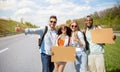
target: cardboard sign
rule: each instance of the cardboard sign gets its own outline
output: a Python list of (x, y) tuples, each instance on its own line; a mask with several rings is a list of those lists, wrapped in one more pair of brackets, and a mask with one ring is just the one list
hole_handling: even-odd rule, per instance
[(110, 44), (115, 43), (113, 39), (113, 32), (112, 28), (105, 28), (103, 29), (99, 29), (91, 30), (92, 41), (95, 43), (106, 43)]
[(69, 47), (57, 46), (53, 46), (52, 49), (53, 54), (52, 57), (51, 61), (54, 62), (74, 62), (75, 58), (76, 51), (74, 47)]

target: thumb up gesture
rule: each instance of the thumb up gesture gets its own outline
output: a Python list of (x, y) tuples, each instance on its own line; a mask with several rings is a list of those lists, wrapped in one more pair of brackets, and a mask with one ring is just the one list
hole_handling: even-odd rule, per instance
[(78, 41), (77, 31), (76, 33), (75, 31), (74, 36), (74, 40), (77, 41)]
[(18, 32), (26, 32), (24, 31), (26, 30), (21, 27), (20, 26), (18, 23), (16, 27), (15, 26), (15, 31)]

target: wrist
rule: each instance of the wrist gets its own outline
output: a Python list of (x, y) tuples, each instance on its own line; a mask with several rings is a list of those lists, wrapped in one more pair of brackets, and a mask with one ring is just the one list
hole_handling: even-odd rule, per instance
[(77, 42), (79, 42), (79, 39), (76, 39)]

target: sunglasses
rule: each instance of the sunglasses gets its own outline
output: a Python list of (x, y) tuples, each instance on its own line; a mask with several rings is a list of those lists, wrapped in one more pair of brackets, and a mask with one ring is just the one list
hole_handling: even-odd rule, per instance
[(64, 27), (62, 28), (61, 29), (61, 30), (65, 30), (68, 29)]
[(72, 29), (74, 26), (76, 29), (77, 25), (71, 25)]
[(52, 23), (56, 24), (56, 21), (50, 21), (50, 23)]

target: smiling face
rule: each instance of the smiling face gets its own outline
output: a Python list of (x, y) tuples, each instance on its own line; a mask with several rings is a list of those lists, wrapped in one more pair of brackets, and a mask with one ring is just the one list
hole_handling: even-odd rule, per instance
[(93, 23), (93, 19), (91, 17), (87, 17), (85, 20), (85, 23), (88, 28), (91, 28)]
[(55, 18), (51, 18), (49, 22), (49, 25), (51, 29), (54, 29), (56, 25), (57, 20)]
[(67, 28), (66, 26), (62, 26), (61, 29), (62, 34), (66, 34)]
[(54, 30), (57, 22), (57, 17), (53, 15), (54, 16), (50, 16), (49, 23), (49, 27), (50, 25), (51, 30)]
[(78, 29), (78, 25), (74, 22), (70, 25), (70, 27), (72, 31), (73, 32), (77, 30)]

